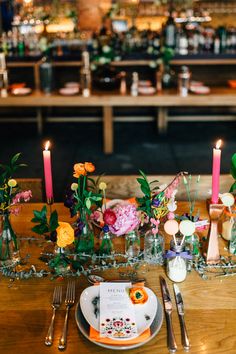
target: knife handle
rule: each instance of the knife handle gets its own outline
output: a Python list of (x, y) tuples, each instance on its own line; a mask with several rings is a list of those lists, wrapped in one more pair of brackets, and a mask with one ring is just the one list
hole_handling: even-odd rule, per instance
[(174, 334), (172, 322), (171, 314), (167, 312), (166, 311), (166, 315), (167, 333), (167, 342), (168, 348), (171, 354), (177, 351), (177, 346)]
[(190, 347), (190, 344), (188, 336), (186, 327), (184, 319), (184, 316), (183, 315), (179, 315), (181, 331), (181, 338), (182, 344), (184, 348), (185, 351), (189, 351)]

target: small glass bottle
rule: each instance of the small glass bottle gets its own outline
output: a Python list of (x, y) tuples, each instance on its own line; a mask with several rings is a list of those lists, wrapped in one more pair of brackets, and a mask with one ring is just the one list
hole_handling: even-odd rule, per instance
[(46, 94), (50, 94), (53, 90), (53, 68), (49, 51), (46, 51), (44, 58), (42, 59), (42, 63), (40, 66), (40, 82), (41, 90)]
[(200, 256), (200, 252), (199, 248), (200, 244), (198, 235), (194, 233), (194, 234), (187, 236), (186, 235), (185, 242), (185, 250), (190, 252), (190, 253), (193, 257), (194, 258), (198, 258)]
[(178, 87), (179, 95), (182, 97), (187, 97), (188, 95), (189, 88), (190, 84), (190, 80), (191, 74), (187, 66), (182, 66), (181, 69), (181, 71), (178, 76)]
[(91, 94), (91, 77), (90, 62), (89, 53), (86, 51), (85, 50), (82, 54), (82, 65), (80, 73), (80, 79), (82, 94), (83, 97), (89, 97)]
[(134, 230), (130, 232), (128, 232), (125, 236), (125, 254), (130, 258), (134, 257), (138, 257), (140, 252), (140, 236), (138, 232), (139, 231)]
[(181, 256), (181, 253), (184, 252), (185, 248), (185, 243), (181, 244), (181, 240), (177, 238), (177, 244), (176, 246), (172, 239), (170, 246), (170, 256), (168, 256), (168, 251), (167, 254), (167, 274), (168, 278), (174, 282), (181, 282), (185, 280), (187, 275), (187, 260)]
[(144, 244), (144, 261), (149, 264), (163, 264), (164, 248), (164, 239), (162, 235), (158, 232), (158, 234), (153, 234), (152, 230), (148, 230), (145, 235)]
[(229, 245), (229, 252), (232, 254), (236, 255), (236, 216), (231, 220), (232, 224), (231, 233), (231, 237)]
[(100, 235), (100, 239), (102, 240), (100, 247), (99, 253), (102, 255), (110, 255), (114, 254), (114, 248), (112, 240), (112, 235), (110, 231), (109, 232), (109, 227), (106, 225), (105, 225)]
[(223, 217), (222, 224), (222, 232), (221, 234), (222, 236), (225, 240), (230, 241), (232, 236), (232, 229), (234, 222), (234, 218), (236, 218), (236, 210), (234, 215), (234, 213), (231, 213), (227, 210), (225, 210), (222, 219)]
[(120, 74), (121, 81), (120, 82), (120, 93), (121, 95), (125, 95), (127, 92), (126, 77), (126, 72), (124, 71), (123, 70)]
[(131, 96), (135, 96), (134, 97), (138, 96), (138, 87), (139, 79), (138, 74), (137, 72), (133, 72), (132, 77), (131, 93)]

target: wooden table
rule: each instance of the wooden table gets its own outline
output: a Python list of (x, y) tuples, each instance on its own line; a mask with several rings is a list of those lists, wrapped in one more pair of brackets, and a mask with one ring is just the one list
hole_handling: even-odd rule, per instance
[[(15, 353), (20, 354), (47, 354), (58, 353), (57, 346), (63, 323), (65, 311), (63, 305), (56, 316), (55, 337), (53, 346), (49, 348), (44, 345), (44, 337), (47, 331), (51, 316), (50, 301), (55, 284), (61, 283), (66, 288), (66, 281), (52, 280), (48, 277), (41, 279), (17, 280), (10, 282), (8, 278), (1, 278), (0, 305), (0, 325), (1, 329), (0, 344), (0, 353), (5, 354)], [(235, 322), (236, 314), (236, 283), (234, 278), (225, 278), (209, 280), (202, 280), (196, 272), (192, 271), (188, 276), (185, 282), (179, 284), (184, 298), (186, 313), (186, 323), (191, 341), (191, 353), (198, 354), (236, 354), (236, 326)], [(66, 352), (70, 354), (83, 353), (113, 353), (113, 351), (101, 348), (89, 342), (77, 330), (74, 317), (74, 308), (70, 311), (68, 345)], [(43, 206), (39, 204), (25, 204), (22, 209), (22, 213), (17, 217), (13, 217), (13, 226), (20, 235), (32, 235), (30, 222), (33, 208), (38, 210)], [(141, 348), (129, 351), (130, 354), (168, 353), (166, 342), (166, 325), (164, 320), (160, 333), (153, 340)], [(147, 284), (157, 295), (161, 299), (159, 280), (159, 275), (166, 275), (161, 266), (149, 267), (147, 272), (143, 275), (143, 269), (138, 270), (138, 275), (146, 278)], [(28, 252), (32, 255), (31, 264), (39, 264), (38, 258), (41, 248), (35, 245), (35, 241), (30, 243), (23, 241), (22, 248), (22, 253)], [(178, 346), (178, 353), (184, 353), (181, 344), (179, 322), (174, 304), (173, 320)], [(88, 286), (87, 280), (82, 277), (77, 279), (77, 301), (84, 288)], [(69, 221), (68, 211), (60, 204), (54, 204), (59, 212), (61, 221)], [(202, 218), (208, 217), (204, 203), (198, 203), (196, 207), (200, 208)], [(117, 271), (110, 271), (102, 275), (108, 278), (118, 277)], [(181, 202), (179, 211), (187, 210), (187, 203)], [(167, 281), (173, 297), (171, 282)]]
[[(114, 131), (113, 122), (113, 108), (118, 107), (153, 107), (157, 108), (156, 120), (159, 133), (166, 133), (168, 122), (168, 109), (171, 107), (236, 107), (236, 89), (222, 88), (212, 88), (210, 95), (193, 95), (191, 94), (187, 97), (180, 97), (175, 90), (167, 90), (152, 96), (143, 96), (133, 97), (129, 95), (122, 96), (118, 93), (93, 93), (90, 97), (86, 98), (81, 96), (62, 96), (58, 94), (45, 95), (36, 90), (32, 95), (21, 97), (9, 96), (5, 98), (0, 98), (0, 107), (32, 107), (36, 108), (37, 114), (36, 119), (39, 133), (42, 133), (44, 120), (46, 122), (48, 117), (43, 117), (42, 108), (47, 107), (102, 107), (103, 113), (103, 137), (104, 153), (109, 154), (113, 152)], [(59, 119), (48, 119), (51, 122), (67, 122), (68, 118), (61, 118)], [(72, 122), (76, 122), (75, 118)]]

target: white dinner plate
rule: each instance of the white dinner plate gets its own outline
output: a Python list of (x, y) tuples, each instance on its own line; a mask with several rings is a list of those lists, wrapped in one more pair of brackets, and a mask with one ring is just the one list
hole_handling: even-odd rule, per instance
[(140, 87), (138, 88), (138, 92), (143, 95), (151, 95), (155, 94), (156, 90), (154, 87), (150, 86), (151, 87)]
[(190, 86), (190, 91), (196, 94), (209, 94), (210, 92), (210, 88), (207, 86)]
[[(99, 298), (100, 294), (100, 286), (90, 286), (83, 291), (80, 297), (80, 304), (82, 312), (86, 320), (95, 330), (100, 331), (100, 326), (99, 305), (99, 299), (96, 307), (93, 303), (95, 298)], [(148, 295), (148, 301), (144, 304), (134, 304), (135, 316), (137, 325), (137, 329), (138, 335), (142, 333), (149, 328), (156, 314), (158, 307), (157, 297), (150, 288), (144, 287), (144, 288)], [(98, 312), (96, 316), (95, 309), (97, 306)], [(125, 340), (123, 338), (119, 338), (119, 340)]]
[(32, 89), (31, 88), (23, 87), (18, 87), (20, 88), (16, 88), (12, 89), (11, 94), (12, 92), (12, 95), (18, 96), (22, 96), (29, 95), (32, 91)]
[(83, 335), (91, 342), (101, 347), (114, 350), (127, 350), (137, 348), (147, 343), (151, 340), (157, 335), (161, 328), (163, 320), (163, 310), (162, 305), (157, 298), (157, 311), (155, 315), (154, 319), (150, 327), (150, 333), (151, 331), (150, 337), (149, 337), (145, 340), (139, 343), (133, 344), (125, 344), (117, 345), (107, 344), (95, 341), (96, 340), (91, 339), (89, 335), (90, 331), (90, 326), (88, 322), (86, 320), (81, 310), (80, 305), (81, 304), (77, 303), (75, 311), (75, 318), (78, 328)]
[(59, 93), (62, 95), (68, 96), (75, 95), (79, 93), (79, 88), (73, 87), (65, 87), (60, 89), (59, 88)]

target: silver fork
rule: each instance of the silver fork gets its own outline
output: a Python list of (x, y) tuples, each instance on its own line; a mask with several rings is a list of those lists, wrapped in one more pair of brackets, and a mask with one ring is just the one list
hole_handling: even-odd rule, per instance
[(52, 345), (53, 339), (54, 327), (54, 323), (55, 319), (56, 311), (60, 306), (62, 301), (62, 286), (56, 286), (54, 290), (52, 303), (51, 305), (53, 309), (53, 312), (50, 325), (48, 331), (47, 335), (45, 338), (45, 345), (50, 346)]
[(63, 331), (59, 341), (58, 349), (60, 350), (64, 350), (66, 348), (67, 342), (67, 335), (68, 321), (69, 309), (74, 305), (75, 301), (75, 282), (73, 281), (69, 281), (67, 287), (65, 302), (66, 308), (66, 314), (63, 329)]

